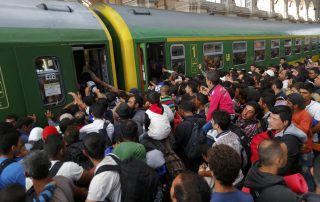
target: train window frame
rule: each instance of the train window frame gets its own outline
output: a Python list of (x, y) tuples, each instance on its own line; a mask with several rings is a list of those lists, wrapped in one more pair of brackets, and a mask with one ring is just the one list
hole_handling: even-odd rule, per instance
[[(304, 45), (303, 43), (304, 47), (304, 51), (303, 49), (304, 53), (306, 53), (310, 51), (310, 37), (305, 37), (304, 40)], [(307, 50), (306, 48), (307, 46)]]
[[(265, 60), (265, 56), (266, 44), (266, 40), (254, 40), (254, 61), (256, 62), (260, 62)], [(256, 52), (257, 51), (264, 51), (263, 54), (263, 59), (258, 59), (257, 61)], [(263, 42), (263, 47), (261, 48), (257, 48), (255, 47), (257, 42), (261, 42), (259, 43)]]
[[(208, 65), (205, 58), (207, 57), (211, 57), (218, 56), (220, 57), (220, 64), (218, 68), (219, 69), (223, 68), (223, 55), (224, 49), (223, 42), (207, 42), (203, 44), (203, 54), (204, 58), (203, 60), (207, 67)], [(206, 52), (204, 47), (208, 45), (212, 45), (214, 46), (219, 45), (221, 46), (221, 50), (218, 52)]]
[[(302, 52), (302, 43), (303, 39), (301, 38), (296, 38), (295, 41), (295, 54), (301, 54)], [(297, 47), (301, 47), (300, 48), (299, 52), (297, 52)], [(300, 41), (299, 42), (299, 43), (296, 42)]]
[[(284, 39), (284, 47), (285, 53), (284, 51), (284, 56), (291, 56), (292, 54), (292, 39)], [(286, 48), (290, 48), (290, 53), (288, 54), (286, 54)], [(286, 44), (287, 41), (290, 41), (290, 44)]]
[[(244, 65), (247, 64), (247, 54), (248, 50), (247, 41), (233, 41), (232, 46), (232, 53), (233, 61), (232, 61), (234, 66)], [(237, 53), (242, 53), (245, 52), (246, 54), (245, 58), (245, 62), (240, 64), (235, 64), (234, 61), (234, 54)], [(237, 43), (245, 43), (245, 47), (247, 48), (240, 50), (236, 50), (235, 52), (234, 48), (234, 44), (236, 44)]]
[[(280, 39), (272, 39), (271, 42), (271, 59), (275, 59), (280, 57), (280, 49), (281, 43)], [(274, 57), (272, 56), (272, 52), (274, 49), (278, 49), (278, 53), (276, 57)], [(277, 41), (278, 45), (277, 46), (273, 45), (273, 41)]]
[(311, 51), (316, 51), (317, 49), (317, 44), (318, 40), (317, 37), (311, 37)]
[[(53, 108), (61, 106), (65, 104), (66, 99), (65, 94), (65, 90), (63, 81), (63, 77), (61, 65), (58, 56), (38, 56), (34, 58), (35, 70), (37, 81), (39, 88), (40, 96), (42, 100), (43, 107), (48, 108)], [(45, 59), (51, 59), (55, 68), (56, 69), (42, 70), (41, 70), (38, 62), (41, 58), (43, 64)], [(53, 96), (57, 96), (58, 95), (62, 97), (59, 100), (51, 102), (45, 102), (45, 98)], [(42, 64), (41, 68), (47, 68), (47, 63), (44, 67)], [(49, 81), (49, 83), (44, 83), (45, 81)], [(40, 82), (43, 81), (43, 84)], [(54, 81), (55, 82), (50, 82), (50, 81)]]
[[(184, 68), (183, 66), (184, 72), (182, 73), (186, 74), (186, 59), (185, 55), (186, 55), (185, 49), (185, 45), (183, 44), (172, 44), (170, 47), (170, 57), (171, 55), (170, 60), (171, 68), (173, 68), (173, 60), (177, 60), (182, 59), (184, 60)], [(172, 51), (173, 47), (174, 47), (176, 46), (180, 47), (179, 46), (183, 48), (183, 55), (178, 56), (174, 56), (172, 55)], [(180, 73), (179, 71), (178, 73)]]

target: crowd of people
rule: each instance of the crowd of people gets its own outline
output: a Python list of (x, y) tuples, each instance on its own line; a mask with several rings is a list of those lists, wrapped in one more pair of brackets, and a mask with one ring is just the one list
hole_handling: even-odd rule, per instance
[(45, 127), (39, 127), (36, 116), (19, 117), (13, 113), (8, 115), (0, 124), (0, 201), (5, 202), (39, 201), (44, 202), (66, 201), (158, 202), (162, 201), (183, 202), (294, 202), (302, 201), (309, 202), (320, 201), (320, 70), (319, 62), (297, 62), (291, 66), (281, 57), (280, 64), (264, 68), (252, 64), (249, 71), (233, 68), (228, 71), (224, 71), (215, 67), (203, 70), (199, 65), (199, 74), (193, 77), (184, 75), (163, 68), (163, 82), (153, 78), (146, 93), (134, 88), (127, 93), (103, 82), (91, 73), (85, 72), (81, 81), (79, 93), (69, 93), (74, 100), (57, 114), (47, 111), (45, 115), (48, 123)]

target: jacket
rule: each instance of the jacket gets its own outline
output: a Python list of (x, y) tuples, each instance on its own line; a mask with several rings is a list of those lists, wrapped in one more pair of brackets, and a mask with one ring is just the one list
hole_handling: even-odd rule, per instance
[(255, 200), (255, 202), (299, 202), (299, 197), (287, 187), (282, 177), (273, 175), (269, 173), (260, 172), (259, 169), (260, 163), (258, 160), (251, 168), (248, 173), (244, 183), (244, 186), (250, 189), (250, 192)]

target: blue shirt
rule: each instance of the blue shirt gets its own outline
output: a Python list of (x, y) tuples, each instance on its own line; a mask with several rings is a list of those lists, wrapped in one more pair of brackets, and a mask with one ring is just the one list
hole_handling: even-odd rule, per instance
[(211, 202), (253, 202), (253, 199), (251, 195), (247, 193), (242, 192), (242, 191), (237, 190), (233, 192), (213, 192), (211, 196)]
[[(26, 181), (25, 183), (26, 179), (24, 169), (22, 165), (20, 163), (14, 162), (7, 166), (2, 172), (0, 176), (0, 189), (1, 189), (8, 185), (15, 183), (17, 183), (25, 187)], [(0, 163), (1, 163), (7, 158), (0, 158)]]

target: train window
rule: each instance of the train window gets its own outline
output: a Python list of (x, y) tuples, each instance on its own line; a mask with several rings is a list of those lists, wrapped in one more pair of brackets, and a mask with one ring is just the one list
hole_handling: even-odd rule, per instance
[(291, 55), (291, 51), (292, 41), (291, 39), (287, 39), (285, 40), (284, 40), (285, 54), (285, 56), (290, 56)]
[(247, 42), (243, 41), (235, 41), (237, 42), (233, 42), (233, 64), (236, 65), (244, 64), (246, 63), (247, 49)]
[(185, 74), (185, 49), (184, 45), (180, 44), (176, 44), (172, 45), (170, 49), (171, 49), (171, 66), (173, 70), (179, 73), (181, 73)]
[(223, 66), (223, 43), (219, 42), (214, 42), (216, 43), (204, 43), (203, 48), (204, 59), (204, 63), (207, 69), (210, 67), (215, 68), (222, 68)]
[(302, 40), (303, 39), (299, 38), (295, 40), (295, 54), (300, 54), (301, 52)]
[(310, 48), (310, 38), (306, 37), (304, 41), (304, 52), (308, 52)]
[(313, 51), (317, 49), (317, 38), (316, 37), (312, 37), (311, 41), (312, 49)]
[(256, 61), (261, 61), (265, 60), (265, 40), (255, 40), (254, 43), (255, 60)]
[(63, 87), (62, 78), (61, 72), (58, 60), (58, 58), (54, 56), (46, 56), (44, 57), (40, 57), (36, 58), (35, 63), (36, 72), (42, 100), (45, 107), (53, 107), (58, 106), (64, 103), (65, 100)]
[(280, 40), (278, 39), (276, 40), (271, 40), (271, 56), (272, 60), (274, 58), (278, 58), (280, 55)]
[(320, 36), (318, 39), (318, 49), (320, 49)]

